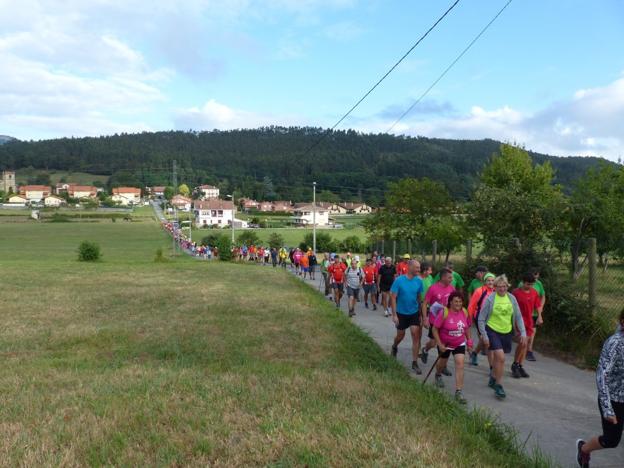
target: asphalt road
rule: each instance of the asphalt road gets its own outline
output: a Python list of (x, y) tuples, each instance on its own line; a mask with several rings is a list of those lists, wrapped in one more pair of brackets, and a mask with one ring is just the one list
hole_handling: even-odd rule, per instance
[[(485, 356), (479, 356), (479, 367), (466, 365), (464, 391), (468, 404), (487, 409), (501, 420), (517, 429), (519, 439), (524, 442), (528, 451), (537, 446), (564, 467), (578, 466), (575, 459), (575, 441), (579, 438), (586, 439), (593, 435), (601, 434), (600, 418), (597, 406), (597, 395), (594, 372), (582, 370), (557, 360), (536, 353), (537, 362), (526, 362), (524, 368), (531, 376), (527, 379), (512, 379), (510, 369), (513, 357), (509, 355), (503, 385), (508, 397), (503, 401), (497, 400), (487, 384), (489, 368)], [(385, 352), (390, 352), (396, 330), (390, 318), (384, 317), (381, 307), (376, 311), (364, 308), (364, 302), (356, 304), (356, 315), (352, 320), (373, 338)], [(618, 448), (596, 452), (592, 456), (591, 467), (624, 467), (624, 441)], [(411, 369), (411, 338), (408, 333), (399, 347), (398, 359), (408, 368), (415, 379), (422, 380), (437, 357), (437, 351), (430, 352), (427, 366), (418, 361), (424, 374), (417, 376)], [(445, 392), (454, 393), (454, 377), (445, 377)], [(320, 273), (316, 281), (304, 280), (313, 288), (323, 294), (319, 281)], [(347, 314), (347, 298), (343, 297), (341, 308)], [(453, 363), (449, 360), (449, 369), (453, 371)], [(433, 374), (426, 384), (433, 383)], [(423, 335), (423, 344), (427, 338)]]

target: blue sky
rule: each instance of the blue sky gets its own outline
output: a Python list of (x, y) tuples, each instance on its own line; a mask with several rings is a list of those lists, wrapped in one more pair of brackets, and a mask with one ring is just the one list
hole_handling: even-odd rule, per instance
[[(189, 0), (182, 2), (102, 0), (82, 1), (0, 0), (0, 133), (27, 139), (173, 129), (224, 129), (270, 125), (297, 125), (330, 126), (392, 65), (453, 1), (265, 0)], [(624, 153), (624, 2), (617, 0), (514, 0), (505, 12), (419, 106), (394, 129), (394, 133), (455, 138), (493, 138), (521, 143), (532, 149), (560, 155), (594, 154), (616, 159)], [(507, 0), (462, 0), (453, 11), (341, 127), (382, 133), (421, 94), (502, 6)]]

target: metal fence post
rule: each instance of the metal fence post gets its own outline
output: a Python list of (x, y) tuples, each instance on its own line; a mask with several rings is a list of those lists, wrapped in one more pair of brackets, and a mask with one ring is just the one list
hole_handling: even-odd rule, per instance
[(432, 243), (432, 265), (435, 270), (436, 265), (437, 255), (437, 240), (433, 240)]
[(382, 238), (381, 243), (381, 249), (380, 253), (384, 255), (385, 256), (387, 256), (385, 252), (385, 238)]
[(597, 257), (596, 238), (588, 238), (588, 269), (589, 273), (588, 277), (588, 292), (590, 309), (592, 314), (595, 314), (597, 307), (597, 291), (596, 287), (597, 283)]
[(395, 239), (393, 239), (392, 248), (392, 254), (393, 262), (397, 261), (396, 260), (396, 244), (397, 244)]
[(468, 239), (466, 243), (466, 264), (469, 269), (471, 267), (472, 259), (472, 240)]

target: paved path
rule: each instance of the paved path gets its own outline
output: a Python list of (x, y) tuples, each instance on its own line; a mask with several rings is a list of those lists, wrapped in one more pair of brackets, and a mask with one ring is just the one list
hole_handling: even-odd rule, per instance
[[(528, 440), (527, 449), (538, 446), (564, 467), (576, 466), (574, 445), (577, 438), (584, 438), (601, 433), (600, 418), (597, 406), (597, 397), (594, 374), (537, 353), (537, 362), (526, 362), (525, 367), (531, 378), (515, 380), (511, 378), (509, 368), (511, 361), (507, 363), (504, 384), (507, 395), (506, 401), (498, 401), (487, 386), (488, 368), (485, 356), (479, 356), (480, 363), (478, 367), (466, 366), (464, 393), (470, 404), (486, 408), (517, 429), (521, 440)], [(356, 306), (356, 315), (352, 320), (370, 335), (384, 351), (389, 352), (395, 335), (395, 328), (390, 318), (384, 318), (382, 310), (365, 309), (361, 301)], [(592, 467), (624, 467), (624, 442), (619, 448), (595, 452), (592, 458)], [(411, 369), (411, 339), (408, 334), (400, 345), (398, 359)], [(412, 372), (413, 377), (422, 381), (436, 357), (436, 350), (429, 354), (428, 365), (419, 364), (423, 370), (423, 376), (417, 376)], [(454, 377), (444, 377), (447, 392), (454, 393)], [(317, 281), (305, 280), (309, 285), (323, 293), (317, 276)], [(346, 314), (347, 301), (345, 296), (341, 305)], [(453, 370), (453, 364), (449, 359), (449, 369)], [(434, 381), (432, 375), (428, 382)]]

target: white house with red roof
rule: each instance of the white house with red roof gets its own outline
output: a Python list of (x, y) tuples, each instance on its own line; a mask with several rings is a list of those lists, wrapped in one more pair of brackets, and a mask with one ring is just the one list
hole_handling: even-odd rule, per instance
[(52, 191), (50, 186), (38, 185), (25, 185), (19, 187), (19, 194), (24, 196), (29, 202), (37, 203), (42, 201), (46, 196), (50, 195)]
[(141, 192), (140, 188), (130, 187), (119, 187), (112, 189), (112, 200), (117, 203), (123, 206), (128, 206), (132, 205), (139, 204), (141, 200)]
[(211, 185), (201, 185), (197, 187), (196, 186), (195, 190), (198, 195), (200, 200), (217, 199), (219, 198), (220, 192), (219, 188)]

